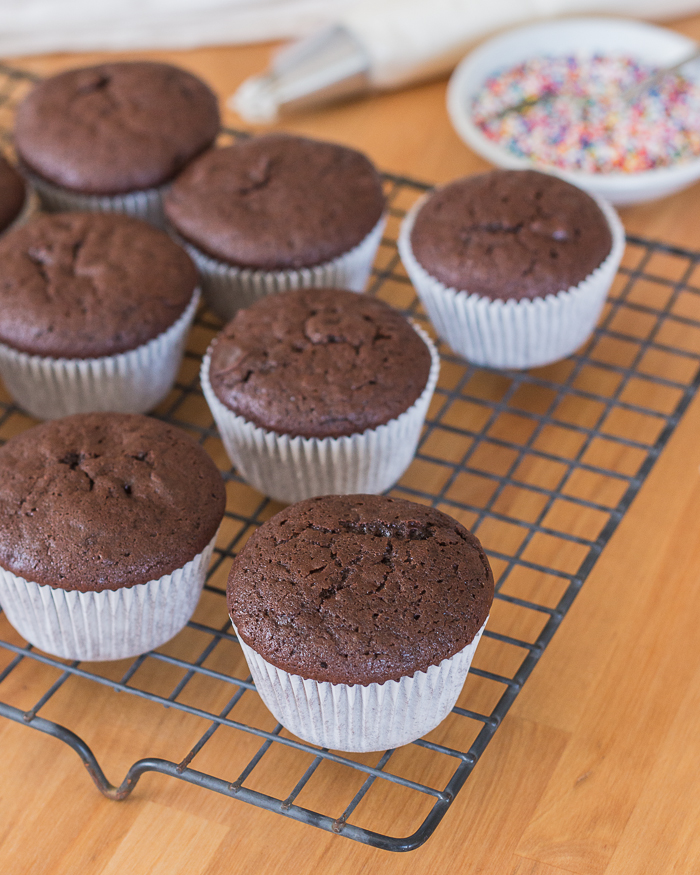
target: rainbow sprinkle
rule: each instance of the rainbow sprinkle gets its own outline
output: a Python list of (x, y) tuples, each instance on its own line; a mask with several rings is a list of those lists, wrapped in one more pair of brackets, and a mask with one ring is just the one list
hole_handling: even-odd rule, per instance
[[(486, 136), (518, 156), (538, 164), (588, 172), (636, 172), (687, 161), (700, 155), (700, 86), (678, 74), (666, 76), (659, 84), (645, 92), (632, 105), (621, 101), (620, 95), (655, 72), (654, 68), (629, 57), (590, 56), (540, 57), (497, 72), (487, 80), (472, 104), (473, 120)], [(557, 95), (535, 105), (500, 114), (526, 100), (549, 94)]]

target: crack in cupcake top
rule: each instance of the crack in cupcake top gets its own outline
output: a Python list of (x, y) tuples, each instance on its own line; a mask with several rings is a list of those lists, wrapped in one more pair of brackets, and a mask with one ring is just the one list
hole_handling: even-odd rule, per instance
[(364, 685), (412, 675), (454, 655), (470, 643), (487, 618), (493, 595), (493, 577), (486, 557), (477, 539), (455, 520), (432, 508), (383, 496), (326, 496), (297, 503), (269, 520), (251, 537), (232, 566), (227, 590), (230, 614), (241, 638), (267, 661), (287, 672), (320, 681)]
[(254, 424), (280, 434), (308, 437), (336, 437), (360, 432), (389, 422), (413, 405), (427, 385), (432, 360), (426, 344), (400, 313), (375, 298), (336, 289), (308, 289), (267, 296), (236, 315), (214, 342), (209, 373), (212, 389), (225, 406)]
[(411, 236), (413, 254), (427, 272), (448, 287), (493, 299), (520, 299), (542, 297), (576, 286), (596, 269), (608, 255), (612, 246), (611, 232), (602, 211), (588, 194), (561, 179), (535, 171), (497, 171), (465, 178), (446, 185), (430, 195), (417, 214)]

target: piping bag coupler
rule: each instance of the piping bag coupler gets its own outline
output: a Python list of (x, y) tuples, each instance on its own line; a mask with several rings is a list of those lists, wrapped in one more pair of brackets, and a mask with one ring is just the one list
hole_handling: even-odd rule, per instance
[[(534, 19), (559, 15), (602, 12), (651, 17), (659, 16), (658, 0), (487, 0), (357, 0), (337, 16), (337, 22), (281, 50), (274, 59), (268, 72), (245, 81), (230, 100), (230, 105), (248, 122), (272, 122), (283, 112), (315, 106), (373, 89), (394, 88), (444, 73), (451, 69), (474, 41), (493, 31)], [(667, 0), (661, 14), (672, 16), (696, 7), (699, 0)]]
[(274, 56), (269, 72), (246, 79), (228, 103), (246, 121), (252, 123), (272, 123), (280, 113), (318, 105), (362, 93), (371, 87), (371, 61), (361, 42), (342, 25), (332, 25), (284, 48)]
[(247, 79), (230, 100), (231, 106), (248, 122), (272, 122), (283, 112), (314, 106), (374, 89), (394, 88), (448, 71), (460, 59), (468, 42), (483, 34), (502, 26), (537, 16), (542, 0), (491, 0), (487, 3), (470, 0), (357, 0), (338, 16), (337, 22), (281, 50), (273, 60), (269, 72)]

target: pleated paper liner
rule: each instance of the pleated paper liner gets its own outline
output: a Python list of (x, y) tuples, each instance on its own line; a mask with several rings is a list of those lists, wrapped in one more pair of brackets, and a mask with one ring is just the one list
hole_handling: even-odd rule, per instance
[(335, 684), (306, 679), (279, 669), (265, 660), (239, 637), (240, 643), (257, 689), (266, 706), (283, 726), (303, 740), (330, 749), (361, 752), (384, 750), (407, 744), (434, 729), (453, 708), (462, 689), (477, 646), (488, 619), (470, 643), (452, 657), (442, 660), (439, 664), (400, 679), (365, 685)]
[(204, 549), (182, 567), (155, 580), (129, 587), (98, 592), (85, 592), (61, 589), (31, 582), (0, 567), (0, 603), (11, 625), (29, 642), (45, 652), (68, 659), (95, 661), (120, 659), (139, 655), (164, 643), (176, 635), (186, 624), (192, 615), (199, 600), (216, 538), (216, 534)]
[(107, 411), (112, 412), (144, 413), (152, 409), (168, 394), (174, 383), (183, 356), (186, 340), (201, 294), (196, 289), (186, 309), (172, 326), (155, 338), (132, 350), (109, 356), (84, 359), (53, 358), (27, 354), (0, 343), (0, 374), (17, 405), (36, 418), (52, 419), (76, 413)]
[(316, 266), (291, 270), (267, 271), (236, 267), (211, 257), (175, 233), (175, 238), (188, 252), (196, 264), (200, 272), (203, 295), (208, 307), (225, 322), (229, 321), (238, 310), (249, 306), (264, 296), (300, 288), (342, 288), (357, 292), (365, 289), (386, 222), (386, 215), (382, 217), (370, 233), (354, 248), (330, 261)]

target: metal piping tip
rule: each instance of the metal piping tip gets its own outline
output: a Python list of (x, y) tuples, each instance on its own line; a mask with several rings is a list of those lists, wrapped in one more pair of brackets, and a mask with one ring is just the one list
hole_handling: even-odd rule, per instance
[(252, 123), (273, 123), (278, 116), (279, 104), (275, 88), (275, 77), (270, 74), (262, 74), (245, 80), (228, 102), (229, 107), (234, 110), (246, 121)]
[(282, 49), (274, 59), (269, 72), (246, 79), (227, 103), (246, 121), (252, 123), (267, 123), (275, 121), (281, 113), (322, 104), (367, 91), (370, 85), (370, 61), (361, 43), (344, 26), (332, 26)]

